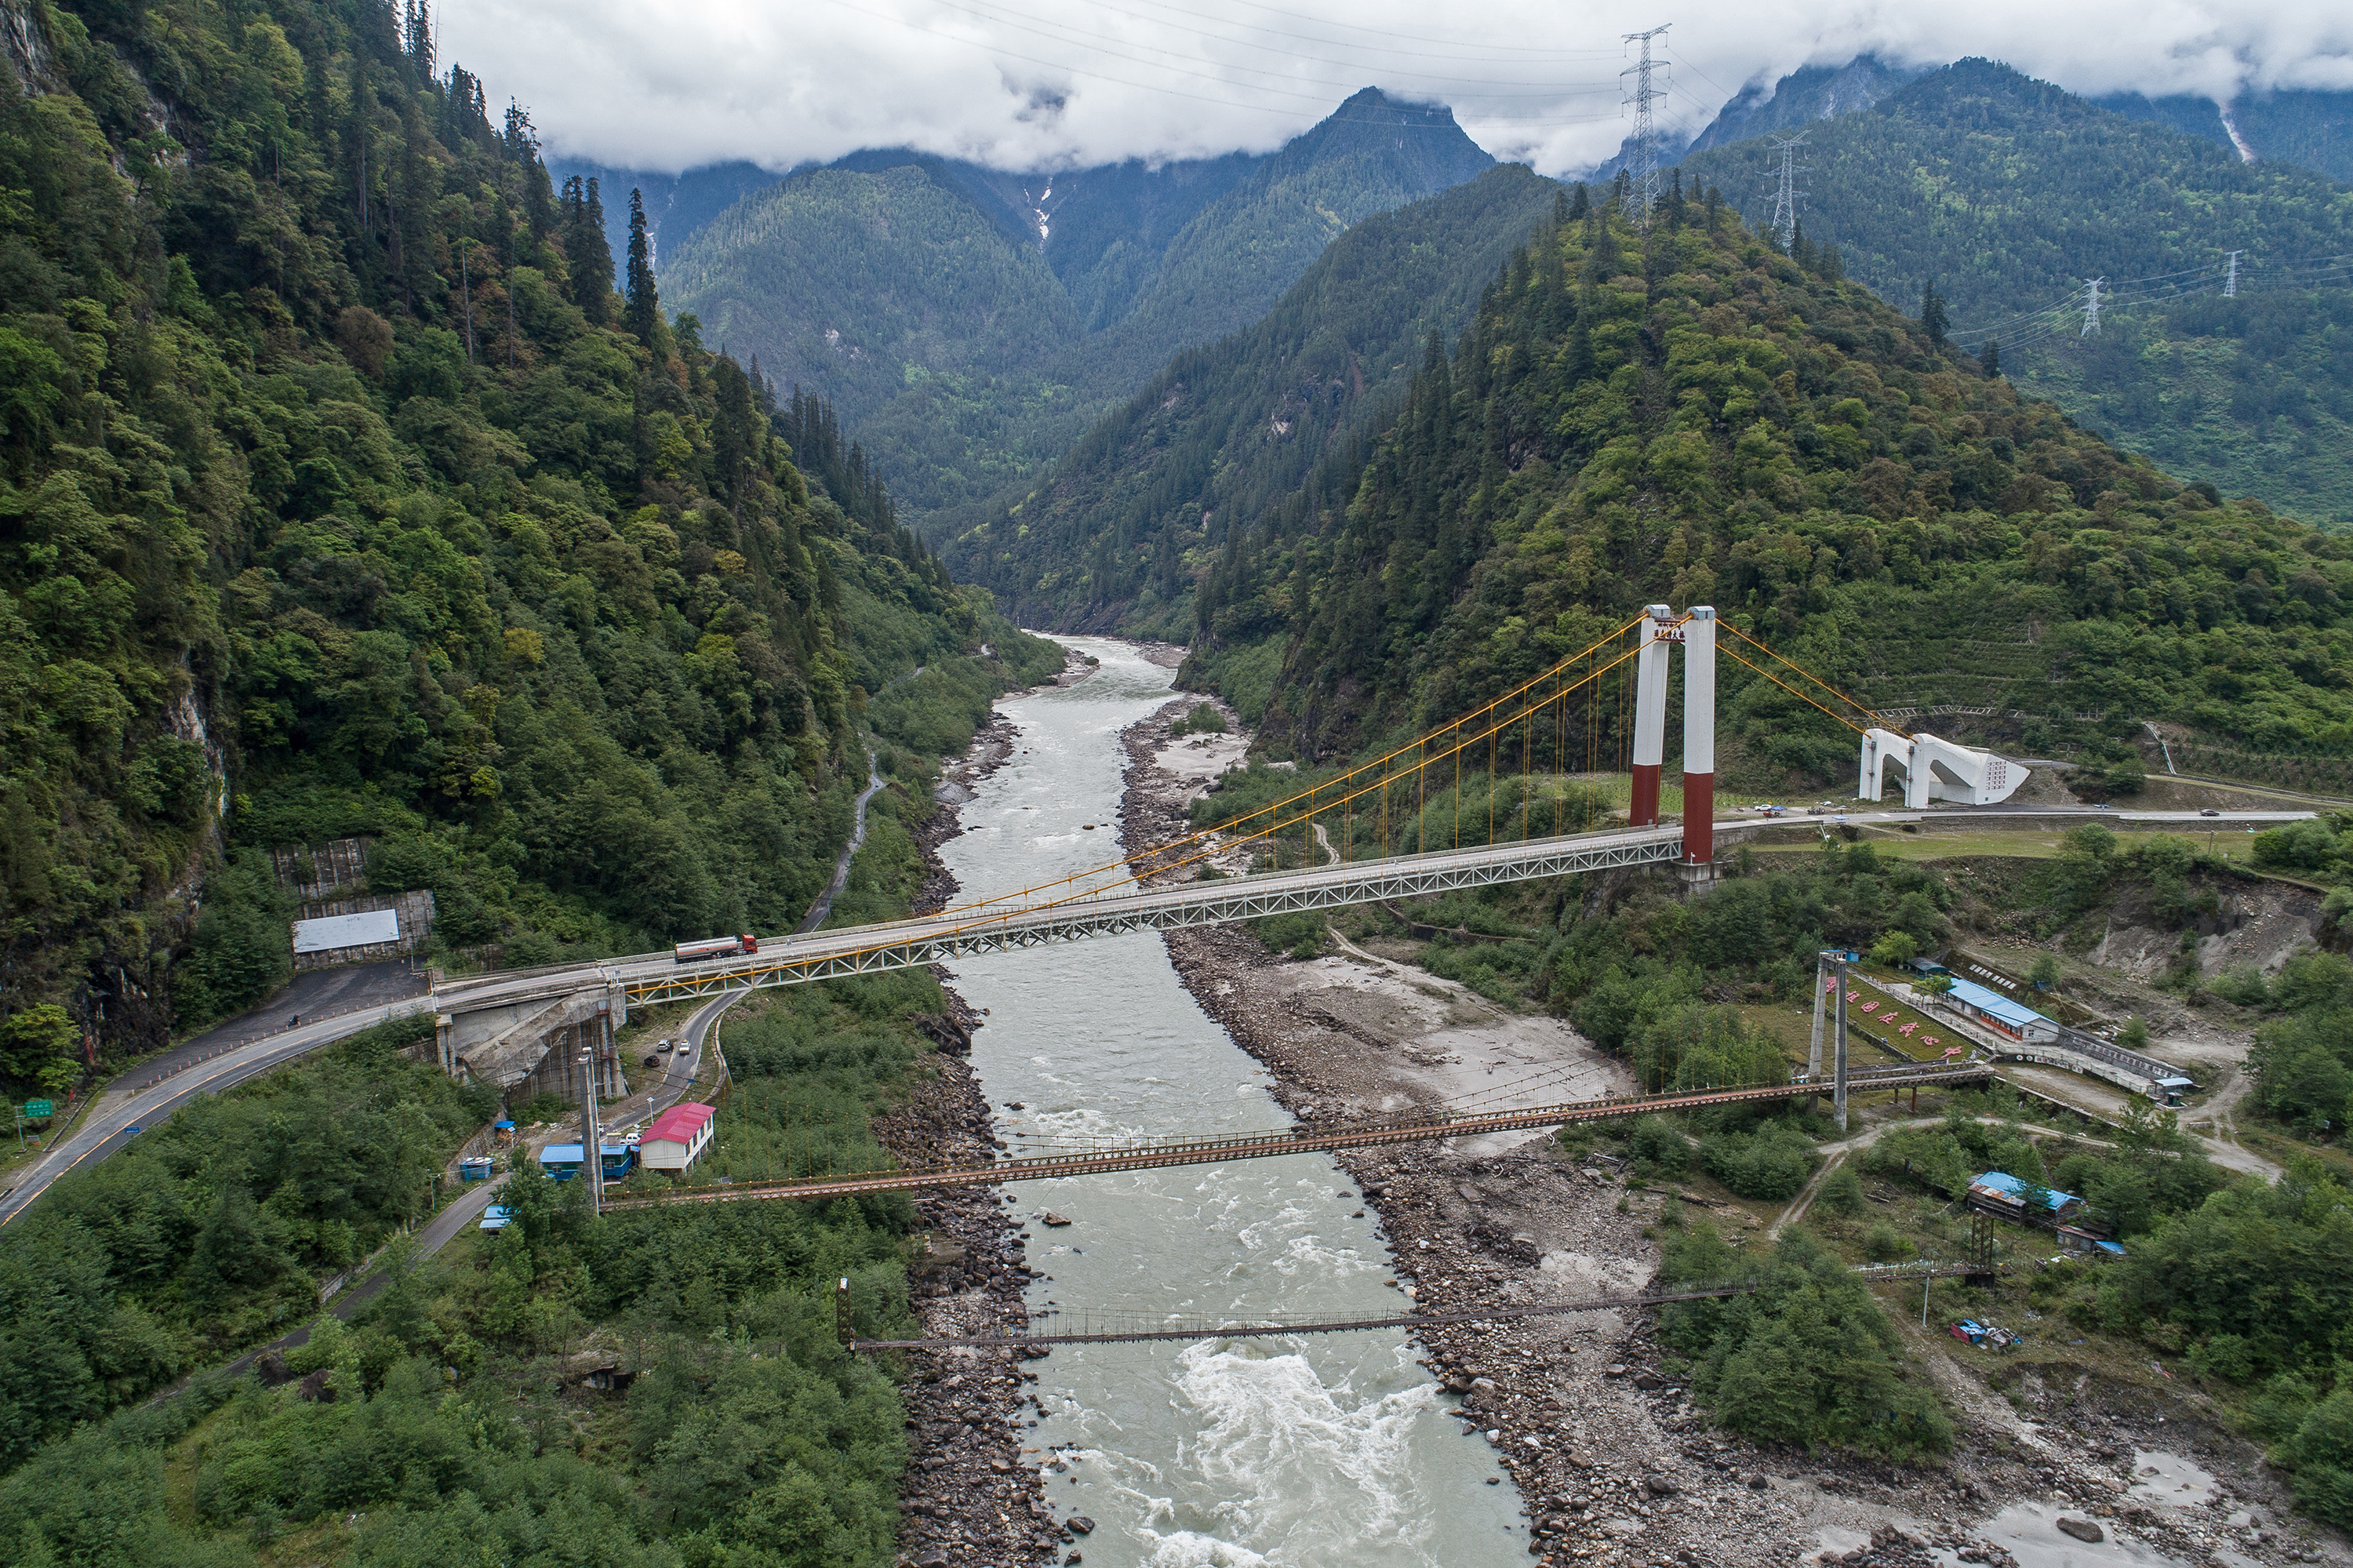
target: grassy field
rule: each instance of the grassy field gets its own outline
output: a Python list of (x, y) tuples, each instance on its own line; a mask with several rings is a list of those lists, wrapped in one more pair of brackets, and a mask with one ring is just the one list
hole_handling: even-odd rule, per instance
[[(1862, 827), (1861, 838), (1882, 854), (1894, 858), (1926, 861), (1969, 857), (2055, 859), (2062, 845), (2062, 834), (2056, 830), (1907, 833), (1895, 828)], [(2178, 835), (2189, 837), (2219, 856), (2243, 862), (2252, 855), (2253, 835), (2240, 829)], [(1757, 853), (1814, 853), (1819, 850), (1819, 841), (1810, 839), (1793, 843), (1762, 843), (1753, 846)], [(2117, 833), (2123, 848), (2129, 848), (2158, 834), (2137, 830)]]

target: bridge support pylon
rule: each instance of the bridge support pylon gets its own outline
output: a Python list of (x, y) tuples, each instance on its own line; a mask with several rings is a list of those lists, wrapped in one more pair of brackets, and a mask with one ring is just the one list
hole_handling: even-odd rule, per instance
[(1711, 606), (1694, 606), (1683, 625), (1684, 680), (1683, 866), (1713, 866), (1714, 755), (1716, 620)]
[(1678, 620), (1667, 604), (1648, 605), (1639, 633), (1630, 823), (1637, 828), (1659, 822), (1671, 645), (1680, 643), (1683, 651), (1683, 789), (1682, 866), (1686, 885), (1697, 889), (1713, 884), (1714, 737), (1715, 720), (1715, 615), (1711, 606), (1694, 606)]
[(1670, 640), (1674, 630), (1671, 608), (1664, 604), (1649, 605), (1640, 628), (1636, 668), (1636, 694), (1630, 825), (1638, 828), (1656, 825), (1660, 818), (1661, 781), (1663, 751)]

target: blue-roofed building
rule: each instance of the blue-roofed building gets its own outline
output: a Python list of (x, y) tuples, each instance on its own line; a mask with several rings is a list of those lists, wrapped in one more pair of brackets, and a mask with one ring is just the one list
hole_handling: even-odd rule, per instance
[(1955, 977), (1944, 998), (1971, 1019), (2010, 1038), (2023, 1042), (2055, 1041), (2060, 1037), (2061, 1024), (2018, 1001), (1981, 985)]
[[(539, 1158), (543, 1171), (552, 1179), (559, 1182), (579, 1176), (584, 1160), (584, 1145), (577, 1143), (544, 1145)], [(633, 1147), (622, 1144), (600, 1144), (601, 1167), (607, 1180), (617, 1180), (628, 1175), (636, 1165), (638, 1150)]]
[(2041, 1191), (2040, 1213), (2029, 1202), (2034, 1191), (2029, 1184), (2004, 1171), (1987, 1171), (1971, 1181), (1967, 1193), (1970, 1208), (2022, 1223), (2053, 1226), (2080, 1212), (2084, 1201), (2076, 1195), (2046, 1187)]

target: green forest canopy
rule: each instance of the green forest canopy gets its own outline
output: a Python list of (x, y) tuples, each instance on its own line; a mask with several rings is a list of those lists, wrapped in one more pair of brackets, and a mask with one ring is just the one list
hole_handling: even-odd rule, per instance
[[(0, 962), (10, 1012), (65, 1003), (109, 1055), (251, 1001), (285, 973), (287, 908), (260, 851), (372, 835), (371, 888), (433, 891), (440, 948), (526, 961), (796, 922), (826, 875), (863, 770), (864, 696), (919, 664), (955, 664), (992, 643), (997, 685), (1054, 657), (951, 581), (827, 424), (786, 419), (812, 451), (788, 446), (765, 377), (705, 348), (691, 315), (669, 322), (641, 265), (631, 299), (617, 297), (595, 189), (552, 187), (521, 108), (493, 123), (480, 82), (459, 68), (436, 76), (428, 35), (375, 0), (170, 1), (140, 8), (32, 6), (36, 74), (0, 88)], [(841, 496), (807, 485), (795, 456), (836, 477)]]

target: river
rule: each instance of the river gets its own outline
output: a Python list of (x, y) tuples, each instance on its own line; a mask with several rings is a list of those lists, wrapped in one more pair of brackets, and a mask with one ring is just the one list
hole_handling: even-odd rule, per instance
[[(1045, 1478), (1056, 1510), (1097, 1521), (1082, 1543), (1087, 1568), (1251, 1568), (1254, 1564), (1477, 1568), (1528, 1561), (1518, 1496), (1485, 1443), (1465, 1436), (1404, 1334), (1390, 1330), (1297, 1339), (1064, 1346), (1030, 1366), (1046, 1414), (1026, 1436), (1031, 1461), (1066, 1464)], [(1329, 1318), (1409, 1309), (1391, 1280), (1389, 1255), (1346, 1174), (1324, 1155), (1022, 1184), (1008, 1191), (1017, 1216), (1059, 1211), (1070, 1226), (1029, 1225), (1033, 1322), (1056, 1326), (1055, 1309), (1173, 1315), (1276, 1312)], [(1288, 1125), (1255, 1064), (1186, 992), (1157, 934), (1145, 932), (959, 961), (955, 985), (989, 1021), (976, 1034), (973, 1059), (1008, 1141), (1119, 1134), (1231, 1133)], [(941, 853), (968, 895), (1004, 891), (1114, 859), (1125, 728), (1168, 700), (1173, 674), (1124, 642), (1062, 639), (1102, 662), (1087, 679), (1000, 704), (1019, 730), (1013, 753), (962, 809), (965, 830)]]

